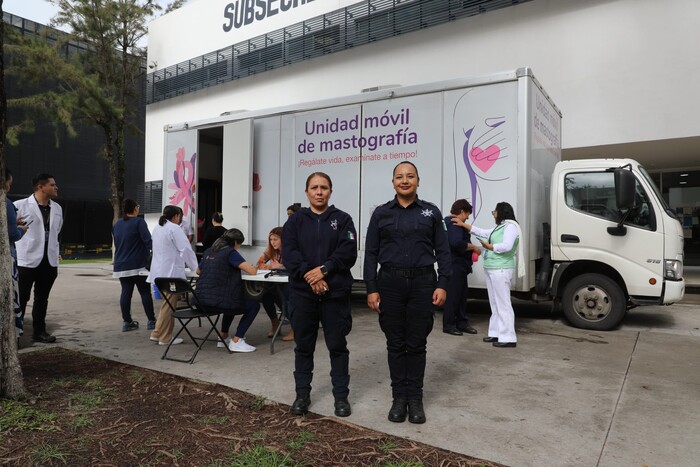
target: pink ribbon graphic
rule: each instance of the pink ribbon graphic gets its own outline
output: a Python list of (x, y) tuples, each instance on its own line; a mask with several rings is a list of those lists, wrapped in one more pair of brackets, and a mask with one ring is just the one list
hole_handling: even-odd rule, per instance
[(179, 147), (176, 153), (176, 167), (173, 173), (173, 177), (174, 183), (168, 183), (168, 189), (176, 191), (169, 197), (171, 205), (179, 206), (182, 201), (182, 208), (185, 216), (187, 216), (189, 211), (195, 212), (194, 196), (195, 184), (195, 171), (196, 153), (192, 155), (190, 161), (185, 161), (185, 147)]

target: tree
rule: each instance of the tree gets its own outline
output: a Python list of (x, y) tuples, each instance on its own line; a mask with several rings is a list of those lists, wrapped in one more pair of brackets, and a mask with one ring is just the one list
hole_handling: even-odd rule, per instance
[[(101, 128), (104, 138), (100, 156), (108, 163), (114, 221), (118, 220), (124, 195), (124, 177), (126, 164), (125, 139), (128, 131), (139, 133), (135, 120), (138, 107), (142, 105), (141, 96), (145, 74), (145, 49), (140, 45), (147, 32), (147, 22), (163, 9), (154, 0), (49, 0), (60, 9), (51, 24), (55, 26), (67, 26), (71, 33), (55, 35), (55, 40), (42, 40), (26, 41), (13, 49), (13, 56), (22, 64), (11, 69), (26, 84), (48, 79), (57, 85), (43, 88), (52, 90), (31, 95), (22, 99), (13, 100), (11, 106), (26, 110), (24, 119), (7, 134), (14, 144), (19, 133), (33, 130), (33, 119), (40, 114), (57, 127), (65, 127), (70, 135), (75, 133), (73, 124), (77, 122), (93, 124)], [(73, 41), (87, 45), (87, 52), (67, 54), (65, 45)], [(166, 8), (166, 12), (181, 6), (186, 0), (177, 0)]]
[[(7, 220), (5, 182), (5, 151), (7, 120), (7, 108), (4, 81), (4, 72), (5, 66), (3, 50), (5, 26), (4, 21), (0, 21), (0, 203), (2, 207), (0, 211), (0, 397), (7, 398), (19, 398), (25, 396), (26, 392), (17, 353), (17, 343), (14, 319), (12, 269), (12, 260), (10, 253)], [(3, 0), (0, 0), (0, 17), (3, 12)]]
[[(16, 36), (5, 44), (5, 21), (0, 21), (0, 94), (0, 182), (0, 202), (4, 202), (6, 195), (4, 191), (5, 142), (18, 144), (20, 133), (33, 132), (35, 120), (41, 118), (52, 123), (56, 129), (65, 127), (70, 137), (76, 134), (74, 122), (94, 123), (103, 130), (105, 139), (101, 154), (108, 164), (111, 182), (111, 202), (116, 222), (124, 195), (125, 150), (124, 146), (126, 131), (137, 130), (134, 120), (136, 106), (142, 105), (139, 92), (142, 79), (146, 72), (143, 65), (145, 50), (138, 45), (146, 33), (146, 22), (163, 8), (151, 0), (50, 0), (61, 9), (55, 21), (57, 25), (68, 25), (73, 32), (30, 40)], [(0, 214), (0, 397), (20, 397), (26, 394), (18, 358), (12, 298), (12, 284), (6, 211), (3, 206)], [(47, 81), (52, 86), (38, 86), (37, 89), (50, 89), (6, 102), (4, 88), (5, 52), (13, 63), (7, 70), (29, 85)], [(70, 41), (78, 41), (88, 45), (86, 53), (67, 54), (64, 45)], [(18, 124), (7, 128), (7, 107), (22, 116)], [(166, 12), (181, 6), (186, 0), (177, 0), (166, 8)]]

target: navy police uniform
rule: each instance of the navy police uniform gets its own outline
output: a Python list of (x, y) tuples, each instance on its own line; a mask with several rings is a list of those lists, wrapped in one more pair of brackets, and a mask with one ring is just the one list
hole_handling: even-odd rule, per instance
[(451, 255), (452, 269), (452, 275), (450, 279), (446, 301), (443, 310), (443, 331), (455, 330), (462, 331), (469, 327), (469, 323), (466, 313), (466, 301), (468, 286), (468, 276), (472, 271), (472, 251), (468, 251), (467, 248), (471, 242), (471, 236), (470, 232), (452, 222), (453, 216), (443, 218), (446, 226)]
[[(373, 212), (368, 228), (365, 249), (364, 278), (368, 293), (380, 292), (380, 307), (379, 322), (387, 340), (388, 361), (394, 399), (422, 400), (423, 384), (426, 361), (426, 351), (427, 337), (433, 328), (433, 314), (432, 295), (436, 288), (447, 289), (451, 268), (448, 241), (440, 210), (433, 204), (417, 198), (413, 203), (405, 208), (395, 199), (377, 208)], [(437, 259), (438, 271), (436, 276), (434, 266)], [(378, 264), (382, 268), (377, 271)]]
[[(323, 328), (325, 340), (330, 356), (333, 391), (335, 399), (347, 399), (349, 392), (349, 354), (346, 338), (352, 327), (350, 296), (353, 279), (350, 270), (357, 260), (356, 232), (351, 216), (331, 205), (325, 212), (319, 215), (307, 208), (303, 208), (289, 218), (283, 228), (282, 243), (284, 247), (284, 264), (289, 273), (289, 284), (292, 289), (291, 300), (294, 311), (292, 322), (296, 342), (294, 375), (298, 397), (309, 397), (314, 366), (313, 359), (320, 321)], [(328, 272), (324, 279), (328, 285), (328, 292), (322, 295), (316, 295), (304, 278), (305, 273), (323, 264)]]

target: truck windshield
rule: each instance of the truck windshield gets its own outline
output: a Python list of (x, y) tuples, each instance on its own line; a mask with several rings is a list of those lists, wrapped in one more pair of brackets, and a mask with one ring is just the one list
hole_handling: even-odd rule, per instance
[(656, 185), (648, 173), (640, 164), (639, 168), (640, 172), (645, 180), (652, 189), (656, 197), (659, 201), (662, 207), (667, 214), (675, 219), (675, 214), (670, 207), (664, 198)]

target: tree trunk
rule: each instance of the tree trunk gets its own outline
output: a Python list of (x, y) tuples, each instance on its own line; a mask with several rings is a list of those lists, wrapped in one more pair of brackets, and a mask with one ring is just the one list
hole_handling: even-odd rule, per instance
[[(21, 368), (19, 362), (17, 351), (17, 335), (14, 320), (15, 315), (13, 301), (12, 260), (10, 253), (9, 241), (7, 224), (6, 197), (4, 190), (4, 157), (0, 156), (3, 160), (0, 167), (3, 173), (3, 189), (0, 193), (0, 233), (0, 282), (0, 397), (9, 398), (20, 398), (26, 395)], [(2, 146), (0, 153), (5, 150)]]
[[(7, 124), (7, 107), (4, 83), (4, 55), (2, 51), (4, 47), (4, 21), (0, 21), (0, 179), (1, 183), (0, 188), (0, 397), (11, 398), (19, 398), (27, 396), (17, 352), (17, 338), (14, 320), (12, 268), (12, 258), (10, 254), (7, 219), (5, 183), (5, 148)], [(0, 17), (2, 14), (2, 0), (0, 0)]]

